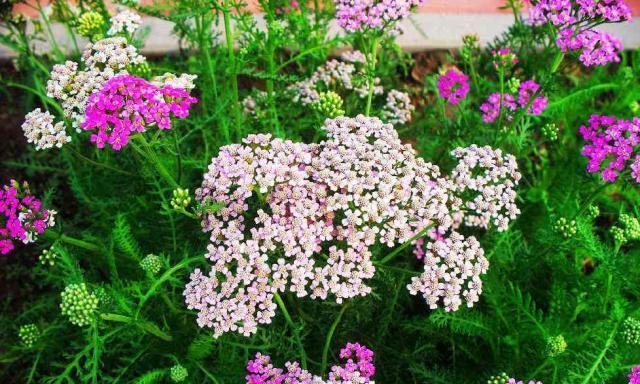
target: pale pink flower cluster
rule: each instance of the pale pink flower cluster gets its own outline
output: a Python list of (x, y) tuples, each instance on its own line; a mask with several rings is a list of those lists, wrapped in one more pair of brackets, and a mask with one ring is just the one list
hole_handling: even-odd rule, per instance
[[(318, 144), (296, 143), (273, 138), (269, 135), (250, 135), (242, 143), (221, 148), (219, 155), (213, 159), (202, 185), (196, 192), (196, 199), (205, 207), (217, 207), (204, 214), (202, 226), (210, 235), (207, 257), (213, 264), (208, 276), (198, 269), (193, 273), (184, 293), (189, 308), (198, 310), (198, 325), (213, 328), (215, 337), (227, 332), (254, 333), (258, 325), (270, 323), (275, 313), (274, 293), (289, 291), (299, 296), (325, 300), (331, 295), (338, 303), (351, 297), (368, 295), (372, 289), (365, 282), (374, 276), (371, 247), (381, 243), (389, 247), (407, 242), (424, 229), (432, 228), (443, 235), (461, 224), (466, 210), (478, 218), (467, 220), (468, 224), (486, 227), (485, 221), (492, 217), (502, 228), (509, 216), (501, 212), (510, 208), (507, 195), (499, 197), (498, 178), (510, 176), (492, 168), (503, 166), (504, 160), (489, 159), (473, 150), (454, 153), (469, 163), (457, 169), (452, 178), (442, 176), (438, 167), (419, 158), (410, 146), (402, 144), (392, 126), (376, 118), (361, 116), (354, 118), (341, 117), (325, 121), (326, 140)], [(488, 193), (487, 198), (465, 206), (459, 194)], [(475, 250), (474, 240), (467, 240), (468, 250)], [(465, 172), (480, 174), (478, 180), (468, 177)], [(463, 288), (459, 293), (471, 296), (479, 290), (466, 292)], [(478, 156), (477, 165), (472, 159)]]
[(380, 31), (391, 26), (396, 22), (410, 15), (413, 9), (423, 3), (424, 0), (336, 0), (336, 17), (338, 25), (343, 28), (348, 32), (363, 32), (369, 30)]
[(389, 123), (394, 124), (404, 124), (412, 120), (412, 113), (415, 109), (408, 94), (397, 90), (391, 90), (387, 95), (385, 105), (382, 112), (382, 118)]
[(427, 243), (423, 260), (425, 265), (423, 273), (417, 277), (413, 277), (407, 288), (412, 295), (422, 295), (431, 309), (437, 309), (441, 303), (446, 311), (456, 311), (464, 301), (469, 308), (479, 300), (479, 296), (482, 292), (482, 281), (480, 276), (486, 273), (489, 264), (479, 243), (473, 236), (466, 238), (454, 231), (448, 238)]
[(493, 224), (499, 232), (506, 230), (510, 221), (514, 219), (521, 213), (515, 202), (516, 194), (515, 190), (521, 177), (515, 157), (511, 155), (504, 155), (500, 149), (494, 149), (488, 146), (480, 147), (475, 144), (465, 148), (457, 148), (451, 152), (452, 156), (458, 159), (458, 164), (451, 173), (451, 178), (458, 194), (466, 197), (464, 204), (465, 210), (464, 220), (466, 225), (487, 229)]
[(60, 122), (53, 124), (54, 116), (47, 111), (42, 112), (39, 107), (25, 116), (25, 122), (21, 125), (28, 142), (34, 144), (36, 150), (43, 150), (55, 147), (59, 148), (72, 140), (67, 134), (65, 128), (64, 123)]
[[(368, 85), (363, 81), (366, 71), (364, 65), (366, 61), (364, 54), (358, 51), (348, 51), (341, 54), (340, 59), (333, 59), (321, 66), (308, 78), (293, 84), (288, 88), (294, 102), (304, 105), (310, 105), (319, 100), (321, 92), (331, 90), (338, 93), (348, 91), (354, 92), (361, 97), (366, 97), (368, 93)], [(390, 90), (386, 95), (385, 104), (379, 114), (384, 121), (393, 124), (404, 124), (410, 121), (412, 113), (415, 109), (408, 94), (397, 90)], [(380, 84), (380, 78), (374, 79), (373, 95), (377, 96), (384, 95), (385, 90)], [(246, 104), (255, 104), (257, 99), (249, 99)]]
[(90, 95), (100, 90), (103, 84), (114, 76), (127, 73), (126, 68), (131, 65), (141, 64), (145, 61), (144, 57), (138, 54), (136, 48), (128, 44), (126, 39), (122, 37), (113, 37), (100, 40), (95, 43), (89, 43), (82, 54), (82, 62), (84, 69), (80, 69), (80, 64), (69, 60), (63, 64), (58, 64), (53, 67), (50, 79), (47, 83), (47, 95), (60, 101), (66, 118), (70, 119), (77, 129), (85, 118), (85, 111), (88, 99)]
[(112, 16), (110, 20), (111, 25), (108, 31), (107, 30), (107, 35), (112, 36), (123, 33), (127, 34), (132, 35), (138, 30), (141, 24), (142, 20), (140, 15), (127, 9), (125, 9)]
[(348, 343), (340, 352), (340, 358), (347, 361), (341, 365), (332, 365), (327, 382), (318, 376), (313, 375), (306, 370), (301, 368), (298, 362), (287, 362), (284, 369), (274, 367), (270, 362), (270, 356), (257, 353), (254, 359), (247, 362), (247, 384), (280, 384), (284, 383), (307, 384), (373, 384), (372, 378), (375, 373), (375, 367), (373, 363), (374, 353), (366, 347), (357, 343)]

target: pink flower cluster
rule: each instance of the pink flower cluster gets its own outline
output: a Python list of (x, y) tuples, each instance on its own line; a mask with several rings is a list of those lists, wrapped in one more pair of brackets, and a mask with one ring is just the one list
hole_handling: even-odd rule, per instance
[(187, 90), (170, 86), (159, 87), (141, 78), (126, 74), (116, 76), (105, 82), (99, 92), (94, 93), (89, 96), (85, 113), (87, 118), (81, 124), (81, 128), (94, 132), (91, 136), (91, 142), (96, 144), (97, 148), (104, 148), (106, 143), (117, 151), (128, 144), (129, 136), (136, 132), (144, 132), (148, 126), (156, 125), (158, 129), (171, 129), (171, 117), (186, 118), (189, 114), (189, 107), (198, 100), (190, 95)]
[(7, 254), (15, 248), (14, 241), (19, 241), (26, 244), (35, 241), (38, 235), (43, 233), (46, 228), (54, 225), (55, 211), (50, 211), (42, 208), (42, 203), (31, 194), (27, 183), (25, 181), (21, 186), (16, 180), (12, 180), (9, 184), (0, 189), (0, 254), (4, 255)]
[[(506, 384), (524, 384), (524, 381), (515, 379), (510, 377)], [(540, 381), (531, 380), (527, 383), (530, 384), (544, 384)]]
[(628, 376), (629, 380), (629, 384), (640, 384), (640, 365), (633, 367), (630, 374)]
[(513, 114), (519, 107), (525, 109), (527, 113), (534, 115), (539, 115), (545, 110), (548, 105), (548, 101), (547, 97), (541, 96), (536, 96), (540, 91), (540, 86), (534, 80), (529, 80), (522, 83), (519, 88), (517, 98), (513, 95), (506, 93), (502, 95), (502, 101), (500, 92), (491, 94), (487, 99), (487, 101), (480, 106), (480, 111), (483, 112), (482, 119), (484, 123), (492, 123), (499, 117), (501, 108), (507, 121), (513, 120)]
[(440, 97), (447, 100), (451, 104), (457, 104), (466, 97), (470, 89), (467, 75), (456, 69), (451, 69), (437, 79), (437, 86)]
[(516, 55), (512, 52), (510, 48), (500, 48), (500, 49), (492, 51), (493, 61), (494, 66), (496, 69), (501, 68), (509, 68), (517, 64), (519, 61)]
[(350, 33), (367, 31), (368, 30), (376, 30), (380, 31), (390, 26), (395, 22), (408, 16), (414, 8), (422, 4), (425, 0), (336, 0), (336, 16), (338, 25)]
[(619, 39), (608, 33), (592, 29), (592, 24), (611, 23), (629, 21), (632, 17), (631, 10), (627, 3), (621, 0), (538, 0), (530, 9), (530, 20), (535, 25), (542, 25), (548, 23), (560, 28), (556, 43), (564, 53), (571, 51), (580, 51), (579, 59), (585, 66), (600, 65), (620, 61), (619, 53), (622, 49), (622, 45)]
[(616, 180), (620, 172), (624, 171), (626, 167), (630, 166), (631, 176), (636, 182), (640, 183), (640, 156), (636, 153), (637, 147), (640, 142), (640, 118), (637, 117), (630, 121), (607, 116), (592, 115), (589, 120), (589, 125), (580, 127), (580, 132), (585, 142), (581, 154), (589, 159), (587, 171), (591, 173), (601, 172), (602, 180), (612, 182)]
[(556, 43), (563, 53), (581, 50), (579, 60), (587, 67), (595, 65), (604, 65), (611, 62), (619, 62), (620, 58), (619, 53), (622, 49), (622, 44), (620, 40), (609, 33), (595, 30), (587, 30), (577, 33), (575, 28), (567, 28), (560, 31)]
[(374, 383), (371, 379), (375, 373), (375, 367), (373, 364), (374, 353), (366, 347), (356, 343), (348, 343), (340, 352), (340, 358), (347, 361), (341, 365), (335, 365), (332, 367), (327, 381), (322, 380), (319, 376), (315, 376), (300, 367), (299, 363), (295, 362), (287, 362), (284, 369), (274, 367), (270, 362), (270, 357), (257, 353), (254, 360), (249, 360), (247, 364), (247, 369), (248, 375), (246, 376), (247, 384), (279, 384), (283, 383), (306, 384), (365, 384)]
[[(208, 276), (199, 270), (194, 271), (184, 293), (188, 307), (199, 311), (198, 322), (200, 326), (213, 328), (215, 337), (231, 331), (248, 335), (256, 331), (257, 325), (270, 323), (275, 313), (274, 294), (290, 290), (298, 296), (326, 300), (331, 294), (338, 303), (351, 297), (368, 295), (372, 289), (365, 282), (374, 276), (371, 247), (381, 243), (389, 247), (404, 243), (426, 228), (434, 228), (443, 234), (463, 223), (466, 212), (485, 219), (468, 219), (467, 224), (486, 227), (491, 217), (501, 228), (505, 225), (502, 211), (513, 196), (506, 185), (499, 204), (495, 198), (500, 191), (491, 189), (494, 180), (509, 173), (492, 170), (512, 162), (507, 159), (491, 162), (483, 160), (480, 168), (488, 171), (464, 175), (461, 167), (453, 179), (443, 176), (437, 166), (418, 158), (411, 146), (402, 144), (392, 126), (372, 117), (359, 116), (355, 118), (342, 117), (326, 120), (327, 141), (311, 145), (272, 138), (268, 135), (249, 135), (242, 145), (231, 145), (221, 148), (219, 155), (212, 161), (201, 188), (196, 191), (196, 199), (206, 206), (213, 204), (223, 207), (205, 214), (202, 223), (204, 231), (211, 234), (207, 255), (213, 265)], [(486, 200), (465, 206), (460, 196), (487, 192)], [(473, 162), (466, 153), (459, 156), (462, 161)], [(510, 185), (515, 185), (520, 176), (516, 176)]]

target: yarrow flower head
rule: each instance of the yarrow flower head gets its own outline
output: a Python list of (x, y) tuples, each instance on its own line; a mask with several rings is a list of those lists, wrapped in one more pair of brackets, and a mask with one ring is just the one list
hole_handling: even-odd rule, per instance
[(386, 103), (382, 112), (382, 117), (385, 122), (392, 124), (405, 124), (411, 121), (412, 117), (412, 113), (415, 109), (408, 94), (397, 90), (392, 90), (387, 94)]
[(100, 91), (89, 96), (86, 111), (86, 120), (80, 125), (83, 129), (96, 132), (91, 135), (91, 142), (95, 143), (98, 148), (104, 148), (106, 143), (115, 150), (119, 150), (128, 144), (130, 135), (137, 132), (144, 132), (150, 126), (155, 126), (159, 129), (171, 129), (171, 117), (186, 118), (189, 114), (189, 107), (198, 100), (193, 97), (184, 89), (167, 86), (160, 88), (143, 79), (129, 75), (119, 75), (105, 82)]
[(26, 324), (19, 327), (18, 335), (23, 346), (27, 348), (32, 348), (39, 338), (40, 336), (40, 331), (35, 324)]
[(502, 94), (498, 93), (494, 93), (489, 96), (486, 102), (481, 105), (480, 109), (483, 113), (482, 118), (484, 123), (492, 123), (500, 116), (501, 110), (504, 117), (510, 122), (513, 118), (513, 113), (519, 108), (524, 109), (528, 114), (535, 115), (540, 115), (546, 108), (548, 104), (548, 98), (540, 95), (540, 86), (534, 80), (528, 80), (519, 84), (519, 88), (517, 93), (517, 97), (508, 93)]
[(632, 368), (631, 372), (628, 376), (629, 380), (629, 384), (640, 384), (640, 365)]
[(592, 28), (592, 24), (612, 23), (631, 20), (631, 9), (623, 0), (538, 0), (530, 9), (530, 21), (535, 25), (552, 24), (560, 29), (555, 43), (565, 53), (572, 51), (580, 51), (579, 59), (585, 66), (602, 65), (612, 62), (620, 61), (619, 52), (623, 49), (619, 39), (607, 33)]
[(509, 381), (509, 377), (505, 372), (501, 372), (500, 374), (493, 376), (489, 376), (491, 377), (487, 380), (487, 384), (507, 384)]
[(183, 366), (179, 364), (176, 364), (170, 368), (170, 379), (175, 383), (177, 383), (184, 382), (188, 376), (188, 370)]
[(324, 381), (318, 376), (313, 375), (300, 367), (299, 363), (295, 362), (287, 362), (284, 369), (274, 367), (270, 362), (270, 357), (257, 352), (254, 360), (249, 360), (247, 364), (247, 370), (248, 374), (246, 377), (246, 384), (275, 384), (286, 383), (309, 384), (373, 384), (372, 378), (375, 373), (375, 367), (373, 363), (374, 354), (371, 350), (357, 343), (348, 343), (340, 352), (340, 358), (347, 361), (341, 365), (336, 365), (332, 366), (328, 375), (328, 380)]
[(628, 167), (632, 178), (640, 184), (640, 157), (637, 153), (637, 147), (640, 142), (640, 118), (635, 118), (631, 121), (598, 115), (592, 115), (587, 126), (580, 126), (580, 133), (585, 141), (581, 154), (589, 159), (587, 171), (591, 173), (601, 172), (602, 180), (609, 182), (616, 181), (620, 173)]
[(72, 324), (82, 327), (90, 324), (93, 319), (98, 308), (99, 300), (96, 295), (89, 291), (85, 283), (81, 283), (79, 284), (71, 284), (67, 286), (61, 294), (62, 301), (60, 306), (63, 315), (67, 316)]
[(0, 190), (0, 254), (5, 255), (15, 248), (14, 241), (18, 241), (26, 244), (35, 242), (40, 234), (44, 233), (45, 229), (55, 225), (55, 211), (44, 209), (41, 202), (34, 196), (30, 193), (28, 183), (24, 182), (22, 185), (15, 180), (11, 180), (10, 184), (3, 186)]
[(440, 76), (437, 81), (437, 86), (440, 97), (447, 100), (451, 104), (458, 104), (461, 100), (465, 99), (470, 89), (467, 75), (456, 69), (449, 69), (446, 73)]
[(172, 191), (172, 197), (170, 201), (171, 208), (178, 210), (182, 210), (187, 208), (191, 202), (191, 198), (188, 189), (177, 188)]
[[(438, 167), (419, 158), (410, 146), (402, 144), (392, 125), (383, 123), (379, 118), (360, 116), (353, 118), (341, 117), (325, 120), (326, 140), (318, 144), (296, 143), (273, 138), (269, 135), (250, 135), (239, 144), (223, 147), (210, 165), (201, 187), (196, 192), (196, 200), (203, 205), (215, 205), (220, 208), (203, 212), (202, 229), (211, 236), (206, 257), (213, 263), (208, 276), (199, 270), (194, 271), (184, 293), (188, 308), (198, 310), (198, 325), (213, 328), (215, 337), (230, 331), (250, 335), (256, 331), (258, 324), (268, 324), (275, 315), (274, 293), (288, 291), (300, 297), (325, 300), (332, 295), (338, 303), (349, 298), (370, 294), (371, 289), (365, 282), (374, 275), (371, 247), (378, 243), (390, 247), (406, 242), (417, 234), (430, 228), (443, 235), (439, 238), (461, 257), (454, 260), (445, 259), (443, 252), (433, 255), (452, 265), (450, 274), (470, 279), (469, 284), (455, 284), (468, 302), (475, 302), (480, 291), (476, 278), (486, 267), (483, 252), (474, 238), (466, 239), (455, 232), (447, 242), (448, 232), (463, 223), (465, 214), (473, 215), (467, 225), (486, 227), (493, 223), (504, 229), (517, 210), (513, 207), (511, 190), (519, 178), (513, 160), (497, 151), (476, 148), (454, 152), (459, 162), (468, 162), (456, 170), (451, 178), (442, 175)], [(460, 196), (483, 194), (476, 202), (465, 206)], [(459, 272), (453, 268), (472, 266)], [(457, 302), (446, 303), (452, 310)]]
[(599, 66), (614, 62), (619, 62), (622, 49), (622, 43), (618, 38), (606, 32), (591, 30), (578, 31), (574, 28), (568, 28), (559, 32), (556, 42), (561, 51), (565, 53), (572, 51), (580, 51), (579, 59), (586, 67), (593, 66)]
[(425, 0), (336, 0), (336, 16), (338, 25), (350, 33), (358, 32), (373, 31), (381, 31), (387, 28), (392, 28), (396, 22), (410, 15), (412, 10), (416, 7), (422, 4)]
[(107, 32), (108, 36), (113, 36), (118, 34), (125, 33), (129, 35), (133, 35), (138, 28), (140, 27), (142, 19), (141, 16), (134, 12), (125, 9), (119, 12), (115, 15), (111, 17), (110, 21), (111, 25)]
[(559, 136), (559, 127), (554, 123), (546, 123), (542, 128), (542, 133), (544, 137), (545, 137), (551, 141), (557, 141)]
[(46, 150), (54, 147), (59, 148), (71, 141), (71, 137), (68, 136), (63, 122), (58, 122), (53, 125), (54, 117), (47, 111), (42, 112), (40, 107), (25, 115), (25, 121), (22, 125), (22, 129), (28, 142), (34, 144), (36, 150)]

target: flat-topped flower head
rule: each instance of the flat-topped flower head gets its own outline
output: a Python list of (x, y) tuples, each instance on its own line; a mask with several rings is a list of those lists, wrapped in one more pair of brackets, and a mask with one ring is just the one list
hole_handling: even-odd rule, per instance
[(29, 143), (34, 144), (36, 150), (46, 150), (54, 147), (59, 148), (71, 141), (71, 137), (67, 135), (63, 121), (54, 124), (54, 116), (47, 111), (41, 111), (40, 107), (25, 115), (25, 121), (22, 125), (23, 132)]
[(594, 30), (577, 31), (575, 28), (568, 28), (560, 31), (556, 42), (561, 51), (565, 53), (572, 51), (579, 51), (579, 60), (586, 66), (599, 66), (614, 62), (619, 62), (622, 49), (622, 43), (618, 38), (606, 32)]
[(396, 22), (410, 15), (413, 9), (422, 4), (425, 0), (336, 0), (336, 16), (338, 25), (350, 33), (372, 31), (381, 31), (392, 28)]
[(640, 118), (635, 117), (632, 121), (599, 115), (592, 115), (587, 126), (580, 126), (580, 133), (585, 141), (581, 154), (589, 159), (587, 170), (590, 174), (600, 172), (603, 180), (609, 182), (616, 181), (621, 172), (629, 168), (632, 179), (640, 184), (640, 173), (637, 165), (640, 161), (637, 150), (640, 139)]
[(153, 126), (163, 130), (171, 129), (171, 117), (183, 118), (188, 116), (190, 106), (198, 100), (191, 96), (185, 89), (166, 86), (160, 88), (141, 78), (129, 75), (119, 75), (105, 82), (99, 92), (94, 93), (89, 97), (86, 110), (86, 120), (80, 125), (83, 129), (92, 131), (91, 140), (99, 148), (104, 148), (107, 144), (117, 151), (128, 144), (130, 135), (137, 132), (144, 132), (149, 127)]
[(447, 100), (447, 102), (454, 105), (465, 99), (470, 89), (467, 75), (456, 69), (449, 69), (446, 73), (440, 76), (437, 81), (437, 86), (440, 97)]
[(15, 248), (15, 242), (21, 242), (25, 244), (31, 243), (36, 241), (38, 236), (43, 233), (49, 227), (55, 225), (55, 211), (44, 209), (41, 202), (30, 192), (28, 184), (25, 182), (21, 184), (12, 179), (9, 184), (3, 186), (0, 190), (0, 254), (3, 255), (7, 254)]
[(328, 375), (328, 380), (324, 380), (319, 376), (314, 375), (302, 368), (298, 362), (287, 362), (284, 369), (275, 367), (271, 362), (270, 356), (257, 353), (254, 359), (247, 362), (246, 384), (278, 384), (285, 383), (308, 384), (373, 384), (372, 378), (375, 373), (375, 367), (373, 363), (374, 353), (364, 346), (357, 343), (349, 343), (340, 350), (340, 356), (345, 362), (339, 365), (332, 366)]
[(141, 16), (136, 13), (126, 9), (119, 12), (115, 15), (111, 17), (110, 21), (111, 25), (107, 32), (108, 35), (111, 36), (124, 33), (124, 34), (133, 35), (137, 31), (141, 24), (142, 19)]

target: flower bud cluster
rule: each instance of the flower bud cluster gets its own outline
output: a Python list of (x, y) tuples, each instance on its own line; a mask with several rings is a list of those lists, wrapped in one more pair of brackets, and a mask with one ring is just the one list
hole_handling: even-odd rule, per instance
[(91, 323), (95, 316), (95, 312), (97, 311), (99, 302), (97, 296), (89, 291), (85, 283), (78, 284), (71, 284), (67, 286), (61, 294), (62, 301), (60, 307), (63, 315), (67, 316), (72, 324), (82, 327)]

